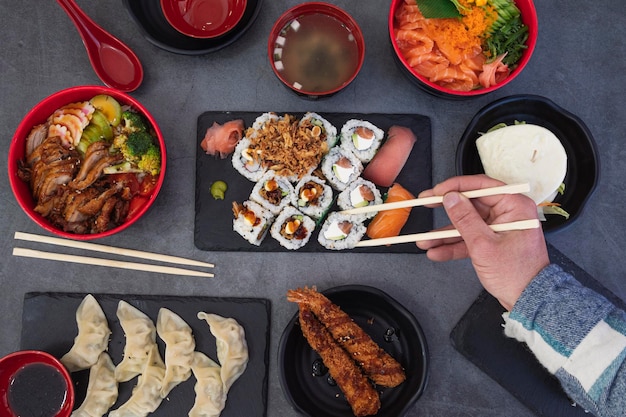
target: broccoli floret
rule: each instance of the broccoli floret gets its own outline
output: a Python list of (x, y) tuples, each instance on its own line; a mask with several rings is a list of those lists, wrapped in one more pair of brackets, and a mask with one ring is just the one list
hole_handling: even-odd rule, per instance
[(143, 155), (137, 164), (139, 168), (143, 171), (147, 172), (155, 176), (159, 174), (161, 165), (161, 156), (159, 148), (152, 144)]
[(148, 125), (145, 119), (138, 113), (130, 110), (125, 110), (127, 111), (122, 112), (122, 116), (123, 130), (128, 133), (132, 132), (147, 131), (148, 129)]
[(149, 133), (144, 131), (138, 132), (133, 132), (128, 135), (127, 139), (121, 149), (123, 153), (127, 160), (131, 161), (138, 161), (148, 150), (153, 144), (153, 138)]

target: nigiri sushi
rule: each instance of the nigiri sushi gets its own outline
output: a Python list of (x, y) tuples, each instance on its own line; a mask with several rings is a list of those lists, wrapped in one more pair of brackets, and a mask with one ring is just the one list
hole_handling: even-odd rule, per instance
[(394, 183), (405, 164), (417, 139), (413, 132), (409, 128), (401, 126), (393, 126), (388, 129), (387, 139), (380, 148), (369, 164), (365, 168), (361, 176), (379, 186), (388, 187)]
[[(379, 211), (369, 224), (366, 233), (371, 239), (387, 237), (397, 236), (407, 221), (411, 211), (411, 207), (405, 208)], [(384, 203), (389, 203), (399, 201), (403, 201), (416, 198), (412, 194), (398, 183), (394, 183), (388, 190), (388, 196)]]

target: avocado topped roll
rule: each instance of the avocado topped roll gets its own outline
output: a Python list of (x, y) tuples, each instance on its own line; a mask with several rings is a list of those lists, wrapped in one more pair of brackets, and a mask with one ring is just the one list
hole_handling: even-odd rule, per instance
[(381, 144), (384, 137), (384, 131), (367, 121), (351, 119), (344, 124), (341, 130), (341, 146), (354, 153), (359, 160), (364, 163), (368, 162), (373, 158)]
[(290, 250), (295, 250), (300, 248), (307, 244), (315, 227), (315, 222), (308, 216), (291, 206), (286, 206), (277, 217), (270, 230), (271, 236), (278, 241), (280, 245)]
[[(346, 210), (355, 208), (381, 204), (383, 203), (381, 193), (373, 183), (360, 177), (348, 185), (346, 189), (339, 194), (337, 201), (338, 205), (342, 210)], [(367, 213), (355, 215), (361, 220), (365, 220), (374, 217), (378, 211), (373, 211)]]
[(363, 169), (363, 165), (359, 159), (351, 152), (341, 147), (333, 147), (330, 151), (323, 159), (321, 168), (324, 175), (333, 188), (339, 191), (345, 190), (348, 185), (359, 177)]
[(310, 175), (302, 178), (295, 187), (295, 192), (292, 199), (292, 205), (297, 208), (305, 214), (315, 219), (319, 219), (331, 205), (333, 201), (333, 193), (332, 188), (321, 179), (315, 176)]
[(284, 207), (290, 204), (294, 192), (294, 188), (288, 180), (282, 177), (278, 176), (272, 171), (268, 171), (255, 185), (250, 195), (250, 199), (255, 201), (275, 215), (279, 213)]
[(343, 215), (338, 212), (334, 212), (329, 214), (320, 231), (318, 237), (318, 242), (327, 249), (336, 250), (352, 249), (359, 242), (366, 232), (366, 228), (355, 216)]

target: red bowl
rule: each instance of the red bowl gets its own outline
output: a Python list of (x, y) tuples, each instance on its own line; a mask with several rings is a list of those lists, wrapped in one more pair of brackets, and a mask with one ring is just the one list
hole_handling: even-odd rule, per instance
[(161, 8), (166, 19), (172, 27), (185, 35), (195, 38), (207, 39), (222, 36), (234, 28), (243, 16), (247, 6), (247, 0), (160, 0)]
[[(58, 387), (60, 391), (64, 389), (65, 396), (60, 405), (60, 409), (53, 417), (69, 417), (72, 412), (75, 400), (74, 386), (69, 373), (59, 360), (44, 351), (27, 350), (12, 353), (0, 359), (0, 415), (8, 417), (17, 417), (17, 413), (12, 410), (9, 405), (10, 388), (13, 381), (18, 379), (18, 372), (30, 365), (42, 364), (50, 366), (59, 372), (66, 387)], [(32, 393), (34, 399), (36, 393)], [(46, 382), (51, 383), (48, 379)]]
[[(47, 97), (34, 106), (21, 121), (14, 135), (9, 149), (8, 166), (8, 172), (11, 188), (18, 203), (25, 213), (36, 223), (44, 229), (62, 237), (78, 240), (87, 240), (96, 239), (112, 235), (125, 229), (135, 222), (146, 212), (156, 199), (164, 181), (166, 164), (166, 149), (163, 136), (155, 120), (142, 104), (127, 94), (114, 89), (102, 86), (79, 86), (62, 90)], [(47, 219), (34, 210), (35, 204), (29, 185), (18, 177), (18, 164), (25, 156), (25, 141), (32, 128), (36, 125), (42, 123), (56, 110), (66, 104), (78, 101), (86, 101), (99, 94), (106, 94), (112, 96), (122, 105), (129, 105), (138, 111), (149, 121), (157, 136), (161, 153), (161, 170), (155, 186), (142, 206), (138, 207), (126, 221), (120, 225), (104, 232), (91, 234), (78, 234), (64, 231), (58, 228)]]
[[(363, 64), (365, 53), (365, 44), (362, 32), (358, 24), (348, 13), (336, 6), (331, 4), (320, 2), (306, 2), (293, 7), (282, 14), (272, 27), (268, 41), (268, 55), (271, 67), (275, 74), (288, 89), (303, 97), (314, 99), (331, 96), (343, 89), (355, 79), (359, 72)], [(356, 59), (351, 71), (347, 76), (342, 78), (339, 85), (321, 91), (316, 89), (307, 89), (294, 85), (293, 81), (286, 78), (284, 70), (277, 66), (277, 62), (283, 62), (275, 59), (277, 46), (279, 47), (277, 43), (283, 33), (288, 30), (288, 26), (296, 19), (300, 19), (305, 16), (318, 15), (328, 16), (341, 23), (350, 33), (353, 38), (353, 47), (356, 48)]]
[(526, 43), (527, 47), (523, 53), (516, 67), (507, 78), (495, 85), (486, 88), (482, 88), (469, 91), (459, 91), (443, 87), (429, 80), (425, 77), (419, 74), (411, 67), (403, 56), (397, 44), (394, 32), (395, 26), (395, 13), (405, 0), (392, 0), (388, 20), (389, 35), (393, 50), (394, 58), (404, 74), (417, 86), (434, 95), (445, 98), (468, 98), (483, 95), (495, 91), (509, 83), (519, 75), (528, 63), (535, 48), (538, 34), (538, 23), (535, 6), (532, 0), (514, 0), (521, 13), (521, 20), (528, 28), (528, 38)]

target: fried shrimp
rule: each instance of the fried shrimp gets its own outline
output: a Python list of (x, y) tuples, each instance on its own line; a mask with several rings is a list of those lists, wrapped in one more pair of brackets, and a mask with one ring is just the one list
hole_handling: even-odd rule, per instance
[(377, 392), (345, 350), (338, 345), (323, 325), (306, 305), (299, 304), (299, 319), (302, 332), (310, 345), (319, 355), (349, 403), (355, 416), (367, 416), (376, 414), (380, 407), (380, 399)]
[(353, 360), (361, 367), (368, 378), (378, 385), (386, 387), (395, 387), (402, 383), (406, 378), (405, 372), (399, 363), (372, 340), (368, 334), (360, 327), (343, 311), (326, 297), (314, 289), (306, 287), (288, 291), (287, 296), (288, 301), (299, 303), (300, 309), (304, 306), (310, 308), (313, 313), (326, 328), (338, 344), (349, 353)]

